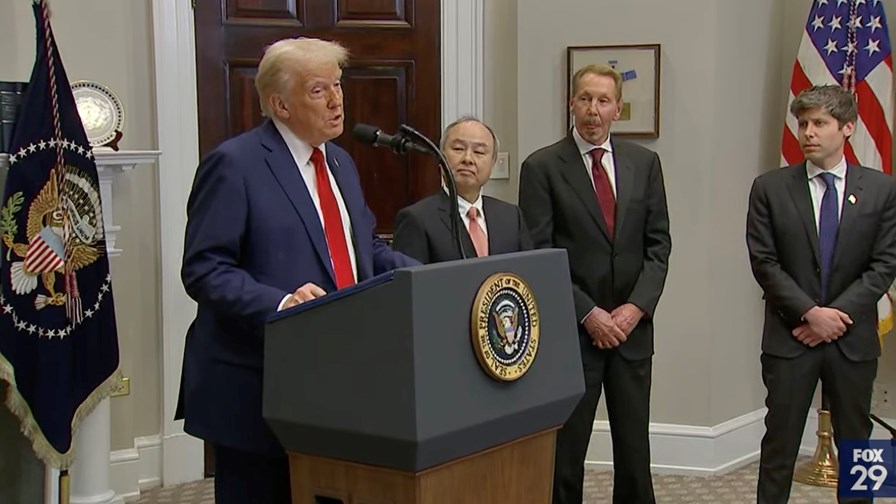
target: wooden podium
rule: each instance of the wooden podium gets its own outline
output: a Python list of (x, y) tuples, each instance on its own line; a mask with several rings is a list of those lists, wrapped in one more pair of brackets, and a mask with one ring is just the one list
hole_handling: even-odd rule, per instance
[[(293, 504), (529, 504), (548, 504), (551, 500), (556, 430), (566, 421), (584, 392), (584, 382), (565, 250), (542, 250), (401, 269), (278, 314), (266, 326), (263, 415), (289, 454)], [(474, 302), (483, 283), (494, 273), (512, 273), (523, 279), (537, 305), (538, 347), (527, 373), (515, 381), (492, 379), (477, 359), (472, 336)]]

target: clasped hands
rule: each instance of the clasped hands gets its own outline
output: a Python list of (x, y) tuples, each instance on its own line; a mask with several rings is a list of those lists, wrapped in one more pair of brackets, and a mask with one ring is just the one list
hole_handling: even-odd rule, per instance
[(643, 311), (634, 304), (626, 303), (609, 312), (599, 307), (595, 307), (586, 317), (583, 322), (584, 327), (592, 339), (593, 344), (600, 349), (610, 349), (618, 347), (621, 343), (625, 342), (628, 336), (644, 315)]
[(848, 326), (854, 323), (849, 315), (835, 308), (814, 306), (803, 315), (804, 323), (793, 330), (792, 334), (802, 343), (813, 348), (822, 343), (829, 343), (835, 341), (846, 332)]

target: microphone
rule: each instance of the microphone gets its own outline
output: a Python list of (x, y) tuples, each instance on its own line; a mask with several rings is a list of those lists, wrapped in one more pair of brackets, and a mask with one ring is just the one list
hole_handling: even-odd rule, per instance
[[(400, 131), (394, 136), (385, 134), (375, 126), (364, 124), (357, 124), (353, 130), (353, 134), (358, 140), (371, 145), (388, 147), (397, 154), (406, 154), (409, 150), (413, 150), (429, 154), (437, 159), (442, 173), (442, 177), (449, 192), (450, 219), (451, 235), (460, 257), (465, 260), (467, 257), (462, 244), (461, 232), (463, 228), (458, 208), (458, 198), (455, 179), (447, 161), (442, 154), (438, 146), (424, 135), (412, 127), (405, 124), (400, 125)], [(418, 143), (410, 139), (415, 138)]]
[(387, 147), (397, 154), (405, 154), (412, 150), (429, 154), (430, 150), (412, 141), (404, 132), (400, 132), (395, 135), (391, 135), (384, 133), (378, 127), (371, 125), (360, 123), (354, 127), (353, 132), (354, 136), (362, 142), (378, 147)]

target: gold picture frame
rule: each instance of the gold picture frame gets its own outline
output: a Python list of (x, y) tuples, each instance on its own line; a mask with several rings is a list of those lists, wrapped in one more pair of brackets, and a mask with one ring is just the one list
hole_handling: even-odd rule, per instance
[[(623, 110), (619, 120), (615, 121), (612, 127), (613, 135), (621, 137), (648, 138), (659, 138), (660, 119), (660, 44), (643, 44), (639, 45), (567, 46), (567, 105), (572, 95), (572, 77), (579, 68), (591, 64), (606, 64), (616, 69), (623, 77)], [(567, 128), (571, 128), (573, 124), (572, 114), (567, 106)]]

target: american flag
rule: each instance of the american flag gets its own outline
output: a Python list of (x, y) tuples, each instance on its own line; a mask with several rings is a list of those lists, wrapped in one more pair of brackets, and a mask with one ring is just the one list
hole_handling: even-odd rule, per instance
[[(854, 92), (858, 103), (859, 117), (855, 132), (846, 145), (847, 162), (891, 173), (891, 153), (893, 113), (893, 75), (891, 49), (883, 3), (879, 0), (815, 0), (810, 11), (793, 69), (788, 107), (798, 93), (812, 85), (839, 84)], [(798, 144), (796, 118), (787, 112), (782, 143), (782, 164), (786, 166), (803, 161), (803, 155)]]
[[(892, 174), (893, 66), (888, 29), (882, 0), (815, 0), (810, 10), (793, 70), (781, 150), (781, 163), (785, 166), (801, 162), (804, 158), (797, 139), (797, 120), (789, 111), (790, 104), (801, 91), (814, 85), (834, 84), (843, 86), (855, 94), (859, 116), (854, 133), (845, 146), (845, 153), (848, 163), (861, 165)], [(893, 328), (893, 315), (890, 294), (884, 294), (878, 303), (878, 333), (881, 338)], [(896, 282), (889, 291), (896, 289)]]

